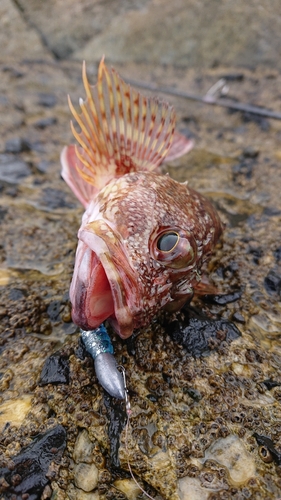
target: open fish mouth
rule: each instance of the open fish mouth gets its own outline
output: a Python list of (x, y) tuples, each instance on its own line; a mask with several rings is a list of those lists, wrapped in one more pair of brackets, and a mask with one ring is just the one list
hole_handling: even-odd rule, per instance
[(70, 299), (72, 303), (72, 320), (84, 330), (90, 330), (96, 328), (107, 318), (121, 338), (127, 338), (132, 334), (134, 326), (133, 322), (135, 314), (139, 307), (140, 296), (139, 291), (139, 286), (136, 273), (130, 264), (122, 239), (104, 220), (100, 219), (89, 223), (80, 229), (78, 236), (79, 240), (77, 249), (74, 273), (70, 289)]

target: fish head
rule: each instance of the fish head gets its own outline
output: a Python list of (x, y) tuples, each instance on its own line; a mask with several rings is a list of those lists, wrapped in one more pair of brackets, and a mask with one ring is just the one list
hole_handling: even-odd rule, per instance
[[(160, 176), (156, 174), (135, 172), (113, 180), (103, 188), (86, 210), (78, 235), (79, 241), (73, 278), (70, 291), (70, 297), (73, 307), (72, 314), (74, 322), (86, 330), (97, 328), (106, 318), (118, 334), (123, 338), (129, 337), (135, 328), (139, 328), (148, 324), (162, 308), (179, 309), (186, 301), (192, 297), (194, 288), (200, 279), (199, 274), (200, 267), (212, 249), (220, 233), (219, 219), (209, 203), (203, 197), (167, 176)], [(206, 222), (206, 208), (210, 210)]]

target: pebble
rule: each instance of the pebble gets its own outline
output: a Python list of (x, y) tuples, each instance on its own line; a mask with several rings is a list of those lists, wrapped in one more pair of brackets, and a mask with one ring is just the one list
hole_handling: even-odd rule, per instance
[(0, 476), (5, 480), (4, 492), (2, 488), (1, 498), (32, 499), (42, 498), (43, 491), (49, 480), (46, 476), (52, 462), (55, 460), (59, 463), (66, 444), (66, 432), (63, 426), (58, 425), (44, 434), (38, 434), (27, 447), (23, 448), (19, 454), (13, 457), (13, 468), (5, 467), (0, 468)]
[(0, 430), (4, 428), (8, 422), (12, 426), (20, 426), (24, 420), (31, 408), (31, 402), (32, 398), (28, 394), (17, 399), (12, 401), (8, 401), (0, 405)]
[(58, 351), (47, 358), (43, 366), (40, 377), (39, 385), (42, 386), (49, 384), (69, 384), (69, 360), (62, 354)]
[(180, 500), (207, 500), (211, 491), (202, 487), (199, 479), (186, 476), (186, 477), (179, 479), (178, 484), (178, 495)]
[(44, 93), (43, 92), (38, 94), (38, 104), (44, 107), (48, 107), (50, 108), (55, 106), (57, 102), (57, 99), (55, 95), (54, 94)]
[(28, 141), (20, 137), (15, 137), (13, 138), (8, 140), (5, 145), (5, 152), (8, 153), (14, 153), (14, 154), (29, 150), (30, 148)]
[(57, 123), (57, 118), (55, 117), (45, 117), (47, 118), (43, 118), (34, 123), (34, 126), (37, 128), (42, 130), (48, 127)]
[(21, 182), (23, 178), (28, 176), (31, 174), (31, 170), (27, 163), (22, 160), (13, 157), (9, 155), (0, 154), (0, 180), (10, 183), (16, 184)]
[(125, 494), (127, 499), (130, 500), (136, 500), (141, 492), (141, 490), (137, 485), (132, 479), (119, 479), (114, 482), (114, 487), (115, 485), (116, 489), (121, 491)]
[(98, 483), (98, 471), (97, 467), (93, 464), (90, 465), (85, 463), (80, 463), (75, 466), (74, 479), (75, 485), (79, 488), (86, 492), (90, 492), (96, 488)]
[(92, 462), (92, 456), (94, 448), (94, 444), (92, 442), (89, 437), (89, 435), (86, 429), (82, 430), (84, 431), (81, 431), (76, 440), (73, 453), (73, 459), (74, 459), (76, 463), (84, 462), (85, 463), (91, 464)]
[(230, 480), (233, 485), (237, 487), (243, 485), (251, 478), (255, 475), (256, 470), (254, 458), (247, 450), (242, 440), (235, 435), (230, 435), (225, 438), (218, 439), (205, 451), (204, 461), (208, 459), (214, 460), (227, 468)]

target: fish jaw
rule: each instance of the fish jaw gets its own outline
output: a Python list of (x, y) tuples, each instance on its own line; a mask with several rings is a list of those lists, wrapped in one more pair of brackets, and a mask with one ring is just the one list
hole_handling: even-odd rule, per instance
[(77, 249), (74, 273), (70, 289), (70, 299), (72, 303), (72, 315), (73, 321), (85, 330), (96, 328), (107, 318), (121, 338), (127, 338), (133, 333), (135, 312), (139, 307), (141, 292), (137, 274), (129, 263), (129, 258), (121, 238), (102, 218), (89, 223), (82, 227), (78, 233), (79, 241)]

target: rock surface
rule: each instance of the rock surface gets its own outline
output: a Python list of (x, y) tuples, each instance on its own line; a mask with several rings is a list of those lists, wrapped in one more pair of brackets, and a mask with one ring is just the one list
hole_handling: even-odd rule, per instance
[[(42, 2), (19, 0), (14, 3), (5, 0), (0, 6), (2, 51), (0, 65), (0, 170), (3, 174), (0, 183), (0, 406), (1, 415), (0, 460), (2, 469), (9, 470), (12, 461), (31, 445), (35, 438), (63, 425), (66, 432), (66, 448), (62, 457), (52, 462), (44, 478), (44, 498), (97, 500), (146, 498), (135, 487), (129, 472), (128, 461), (140, 485), (156, 500), (276, 499), (280, 497), (281, 481), (280, 464), (270, 455), (273, 448), (279, 458), (281, 428), (280, 349), (281, 317), (280, 293), (281, 267), (281, 207), (280, 198), (281, 122), (176, 98), (169, 98), (177, 110), (179, 130), (195, 139), (195, 147), (189, 155), (165, 167), (179, 181), (188, 179), (191, 186), (212, 198), (226, 224), (223, 240), (208, 268), (209, 276), (220, 292), (234, 295), (236, 300), (194, 301), (192, 307), (212, 323), (235, 324), (242, 334), (231, 342), (223, 330), (217, 331), (199, 357), (192, 357), (178, 339), (175, 343), (169, 335), (171, 317), (163, 316), (148, 329), (141, 331), (131, 346), (112, 335), (117, 361), (125, 366), (132, 409), (132, 414), (126, 439), (124, 405), (107, 397), (98, 385), (91, 360), (83, 352), (75, 326), (71, 322), (68, 294), (82, 209), (60, 177), (59, 156), (61, 148), (71, 140), (66, 94), (70, 93), (75, 104), (83, 93), (80, 56), (89, 57), (89, 79), (94, 83), (99, 50), (105, 50), (125, 77), (178, 87), (201, 96), (223, 76), (227, 77), (231, 99), (281, 110), (280, 77), (280, 19), (277, 0), (262, 6), (243, 2), (225, 3), (218, 13), (217, 2), (176, 2), (171, 13), (171, 4), (163, 1), (129, 2)], [(45, 380), (47, 385), (39, 386), (42, 367), (53, 357), (64, 360), (68, 377)], [(92, 484), (82, 491), (81, 467), (87, 467)], [(271, 451), (259, 445), (253, 434), (270, 438)], [(184, 312), (171, 319), (182, 325), (187, 319)], [(7, 483), (1, 481), (0, 492), (7, 494)], [(67, 55), (73, 59), (57, 61)]]

